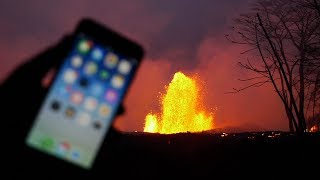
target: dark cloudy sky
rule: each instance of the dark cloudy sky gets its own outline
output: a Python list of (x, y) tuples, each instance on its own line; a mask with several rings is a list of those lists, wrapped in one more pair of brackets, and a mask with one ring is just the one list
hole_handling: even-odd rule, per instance
[(105, 0), (69, 1), (58, 0), (52, 1), (34, 0), (17, 2), (8, 0), (1, 2), (0, 11), (0, 79), (4, 78), (16, 65), (25, 61), (34, 54), (60, 39), (64, 34), (72, 31), (77, 21), (83, 17), (91, 17), (124, 34), (142, 44), (146, 51), (146, 56), (136, 79), (125, 101), (127, 114), (117, 120), (116, 124), (120, 129), (128, 131), (142, 130), (144, 117), (151, 109), (156, 112), (159, 92), (163, 92), (164, 86), (168, 84), (174, 73), (179, 70), (189, 74), (197, 73), (206, 84), (205, 104), (210, 108), (217, 107), (216, 126), (231, 125), (237, 125), (257, 128), (287, 130), (287, 123), (280, 102), (270, 86), (266, 86), (259, 89), (253, 89), (237, 94), (224, 94), (234, 87), (240, 87), (244, 85), (236, 79), (248, 75), (240, 70), (236, 63), (243, 57), (239, 53), (246, 47), (230, 44), (223, 35), (230, 33), (230, 26), (232, 26), (232, 19), (241, 13), (248, 11), (249, 4), (253, 0), (144, 0), (109, 1)]

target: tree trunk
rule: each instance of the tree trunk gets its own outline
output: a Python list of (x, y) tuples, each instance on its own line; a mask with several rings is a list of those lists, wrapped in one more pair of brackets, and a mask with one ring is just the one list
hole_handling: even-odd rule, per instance
[(317, 1), (318, 0), (314, 0), (314, 4), (317, 11), (320, 17), (320, 7)]
[[(294, 118), (293, 120), (292, 113), (293, 115), (292, 110), (292, 101), (290, 98), (289, 107), (290, 108), (286, 109), (286, 113), (288, 118), (289, 124), (289, 129), (291, 133), (294, 133), (295, 131), (293, 124)], [(298, 131), (297, 128), (296, 131)]]
[[(299, 97), (299, 115), (298, 119), (300, 128), (304, 131), (306, 130), (306, 124), (304, 112), (305, 98), (305, 80), (304, 67), (305, 59), (304, 54), (302, 51), (301, 56), (301, 58), (299, 68), (299, 75), (300, 81), (299, 86), (300, 84)], [(303, 51), (304, 51), (305, 50), (300, 50)]]
[(289, 111), (291, 110), (286, 110), (286, 114), (288, 119), (289, 124), (288, 122), (289, 126), (289, 131), (290, 133), (294, 133), (295, 132), (293, 124), (293, 120)]

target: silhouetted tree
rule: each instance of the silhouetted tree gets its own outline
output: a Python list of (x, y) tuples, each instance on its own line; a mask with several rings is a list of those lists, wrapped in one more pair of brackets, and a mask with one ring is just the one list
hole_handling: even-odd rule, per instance
[(231, 42), (239, 44), (249, 45), (250, 49), (242, 53), (254, 55), (252, 59), (248, 57), (246, 61), (238, 62), (241, 68), (254, 72), (255, 76), (247, 79), (239, 79), (242, 81), (249, 81), (249, 85), (239, 89), (235, 88), (233, 92), (238, 92), (251, 87), (259, 87), (267, 83), (272, 83), (273, 87), (283, 104), (288, 118), (290, 131), (301, 133), (305, 132), (307, 127), (306, 122), (306, 117), (312, 115), (314, 116), (320, 112), (319, 104), (320, 94), (320, 13), (318, 0), (259, 0), (252, 5), (251, 12), (245, 14), (241, 14), (239, 18), (235, 19), (234, 33), (226, 36)]

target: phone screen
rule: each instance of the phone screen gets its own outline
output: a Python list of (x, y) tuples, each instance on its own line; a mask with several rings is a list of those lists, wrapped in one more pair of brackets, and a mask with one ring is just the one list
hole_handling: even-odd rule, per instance
[(67, 55), (65, 60), (57, 74), (55, 79), (28, 135), (26, 141), (27, 145), (44, 152), (78, 165), (87, 169), (91, 168), (92, 165), (105, 136), (117, 112), (119, 106), (138, 66), (138, 61), (131, 57), (127, 57), (113, 50), (112, 48), (98, 42), (84, 34), (79, 34), (75, 39), (71, 52)]

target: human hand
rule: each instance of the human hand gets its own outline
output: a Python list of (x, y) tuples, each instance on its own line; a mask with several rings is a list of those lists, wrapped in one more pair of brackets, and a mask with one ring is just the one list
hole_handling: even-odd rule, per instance
[[(31, 159), (30, 160), (29, 155), (25, 149), (24, 141), (28, 132), (30, 129), (36, 114), (49, 88), (48, 83), (43, 83), (44, 79), (48, 80), (48, 72), (54, 72), (55, 70), (64, 59), (67, 53), (66, 49), (70, 49), (72, 44), (72, 37), (66, 36), (56, 44), (48, 48), (16, 68), (0, 86), (0, 91), (1, 117), (4, 136), (5, 143), (8, 148), (6, 153), (9, 161), (8, 164), (13, 163), (11, 168), (15, 170), (25, 170), (30, 171), (29, 167), (29, 163), (35, 164), (39, 164), (38, 168), (45, 163), (49, 166), (45, 160)], [(118, 133), (115, 128), (111, 127), (107, 135), (106, 140)], [(118, 113), (119, 116), (124, 113), (123, 106), (120, 106)], [(17, 164), (17, 160), (21, 166)]]

